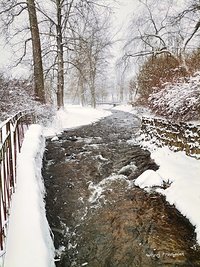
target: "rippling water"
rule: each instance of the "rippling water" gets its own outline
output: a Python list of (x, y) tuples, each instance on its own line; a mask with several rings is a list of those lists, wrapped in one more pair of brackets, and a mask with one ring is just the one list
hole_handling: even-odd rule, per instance
[(47, 191), (46, 201), (47, 215), (54, 237), (57, 259), (56, 265), (60, 267), (74, 266), (105, 267), (125, 267), (140, 266), (144, 267), (167, 266), (200, 266), (200, 253), (199, 248), (196, 244), (194, 230), (192, 226), (174, 207), (169, 205), (162, 196), (154, 192), (147, 193), (134, 185), (134, 179), (144, 171), (148, 169), (156, 170), (158, 166), (150, 159), (150, 153), (141, 149), (135, 140), (135, 135), (139, 127), (139, 120), (131, 114), (122, 112), (114, 112), (112, 116), (108, 117), (97, 123), (66, 132), (59, 136), (58, 140), (47, 140), (47, 150), (45, 156), (43, 174)]

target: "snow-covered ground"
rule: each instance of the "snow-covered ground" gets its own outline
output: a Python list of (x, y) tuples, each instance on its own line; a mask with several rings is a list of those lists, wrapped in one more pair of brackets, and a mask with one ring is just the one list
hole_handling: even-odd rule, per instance
[(68, 106), (64, 111), (58, 111), (52, 123), (48, 128), (44, 129), (39, 125), (31, 125), (25, 136), (21, 151), (18, 158), (17, 175), (17, 188), (16, 192), (13, 196), (9, 222), (8, 235), (6, 245), (6, 253), (4, 259), (4, 265), (0, 262), (0, 266), (9, 267), (51, 267), (55, 266), (54, 261), (54, 249), (46, 216), (44, 198), (45, 190), (41, 174), (42, 160), (45, 147), (45, 135), (50, 135), (52, 136), (60, 133), (63, 129), (75, 127), (92, 123), (102, 118), (111, 114), (110, 112), (101, 110), (95, 110), (91, 108), (82, 108), (78, 106)]
[(162, 148), (159, 148), (152, 153), (152, 157), (160, 167), (157, 172), (165, 181), (169, 180), (172, 183), (169, 188), (165, 189), (160, 189), (159, 192), (165, 195), (167, 200), (170, 204), (174, 204), (179, 211), (190, 220), (190, 221), (196, 228), (197, 240), (200, 245), (200, 215), (199, 211), (200, 203), (200, 167), (199, 160), (192, 158), (188, 156), (183, 152), (173, 152), (166, 147)]
[[(143, 142), (140, 144), (152, 152), (151, 156), (160, 167), (156, 172), (149, 170), (145, 172), (134, 181), (136, 185), (147, 190), (150, 190), (152, 186), (162, 186), (163, 181), (171, 183), (171, 185), (166, 189), (157, 189), (158, 192), (166, 196), (167, 201), (171, 204), (174, 204), (179, 211), (196, 227), (197, 241), (200, 246), (200, 214), (199, 210), (200, 204), (200, 167), (199, 160), (190, 157), (185, 154), (185, 152), (172, 152), (169, 148), (165, 147), (159, 148), (155, 146), (152, 142)], [(120, 106), (115, 108), (116, 109), (132, 113), (132, 115), (136, 113), (135, 109), (130, 106)]]
[(45, 140), (42, 134), (42, 127), (38, 125), (31, 125), (29, 129), (26, 133), (21, 152), (18, 157), (17, 178), (17, 189), (15, 194), (13, 195), (11, 211), (9, 220), (9, 224), (5, 258), (4, 263), (4, 267), (43, 267), (47, 266), (49, 267), (54, 266), (54, 254), (53, 243), (51, 239), (48, 224), (45, 213), (45, 205), (43, 200), (44, 194), (44, 187), (41, 176), (41, 171), (43, 154), (45, 147)]
[(58, 134), (64, 129), (66, 129), (73, 128), (92, 123), (106, 116), (112, 115), (111, 114), (111, 112), (100, 109), (95, 109), (87, 107), (83, 107), (76, 105), (69, 105), (63, 110), (61, 110), (57, 112), (55, 118), (54, 116), (53, 121), (50, 126), (44, 129), (45, 136), (54, 136)]
[(136, 106), (138, 107), (133, 107), (132, 105), (128, 105), (124, 104), (125, 105), (120, 105), (113, 108), (111, 109), (116, 110), (132, 113), (130, 114), (132, 114), (140, 117), (145, 114), (146, 115), (150, 116), (154, 116), (155, 115), (151, 114), (150, 110), (141, 106), (140, 107)]
[(199, 211), (200, 203), (200, 167), (199, 160), (192, 158), (188, 156), (183, 152), (174, 152), (165, 147), (162, 148), (158, 148), (153, 151), (152, 152), (151, 156), (160, 167), (157, 171), (146, 171), (140, 176), (136, 179), (135, 184), (147, 190), (150, 190), (152, 186), (162, 186), (163, 181), (167, 182), (171, 185), (167, 189), (157, 188), (156, 191), (166, 196), (166, 200), (171, 204), (174, 204), (179, 211), (196, 227), (197, 240), (200, 245), (200, 215)]

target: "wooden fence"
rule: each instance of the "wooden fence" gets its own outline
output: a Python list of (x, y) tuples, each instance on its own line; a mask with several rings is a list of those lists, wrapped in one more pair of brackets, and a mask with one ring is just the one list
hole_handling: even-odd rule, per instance
[(200, 125), (196, 125), (191, 123), (185, 123), (181, 122), (175, 123), (168, 120), (161, 119), (157, 118), (153, 118), (143, 117), (142, 120), (142, 124), (141, 128), (146, 140), (150, 140), (154, 139), (158, 146), (166, 145), (174, 150), (179, 151), (185, 151), (187, 155), (200, 159)]
[(5, 241), (7, 233), (7, 228), (9, 212), (10, 207), (11, 203), (11, 199), (12, 195), (15, 190), (16, 182), (16, 174), (17, 156), (20, 151), (24, 136), (24, 134), (28, 126), (33, 119), (30, 112), (24, 111), (25, 112), (20, 112), (11, 118), (1, 124), (0, 125), (0, 257), (5, 253)]

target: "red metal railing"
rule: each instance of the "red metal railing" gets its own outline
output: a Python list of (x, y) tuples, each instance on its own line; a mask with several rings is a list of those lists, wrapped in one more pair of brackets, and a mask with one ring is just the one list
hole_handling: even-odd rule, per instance
[(5, 253), (5, 240), (7, 233), (7, 226), (10, 206), (11, 204), (11, 199), (12, 195), (15, 190), (16, 182), (16, 175), (17, 155), (20, 151), (24, 136), (25, 131), (30, 123), (31, 119), (30, 112), (24, 111), (25, 112), (20, 112), (11, 118), (1, 124), (0, 125), (0, 256)]

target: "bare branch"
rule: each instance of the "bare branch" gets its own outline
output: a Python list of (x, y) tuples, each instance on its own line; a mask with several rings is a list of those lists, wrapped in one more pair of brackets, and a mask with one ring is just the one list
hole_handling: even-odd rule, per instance
[[(12, 2), (10, 6), (6, 8), (1, 11), (0, 10), (0, 15), (2, 15), (4, 13), (9, 12), (17, 7), (20, 7), (24, 9), (25, 8), (27, 8), (27, 3), (25, 2), (20, 2), (13, 5)], [(25, 5), (25, 7), (21, 7), (24, 5)]]
[(184, 45), (183, 51), (184, 50), (185, 51), (188, 44), (197, 32), (199, 30), (200, 26), (200, 19), (196, 24), (194, 29), (192, 33), (188, 39), (186, 41)]
[(27, 53), (27, 46), (28, 42), (32, 40), (30, 37), (29, 39), (25, 40), (24, 45), (24, 50), (22, 55), (17, 62), (15, 66), (16, 67), (20, 64), (26, 55)]

